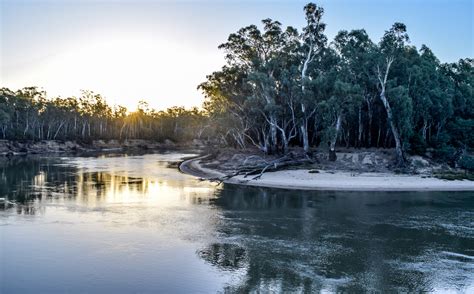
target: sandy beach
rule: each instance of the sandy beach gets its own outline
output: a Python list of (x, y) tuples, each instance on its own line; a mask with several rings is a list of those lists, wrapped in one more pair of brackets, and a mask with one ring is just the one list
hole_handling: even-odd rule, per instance
[[(286, 170), (264, 173), (260, 179), (253, 180), (251, 176), (244, 178), (244, 176), (237, 176), (224, 181), (224, 183), (278, 188), (308, 190), (335, 190), (358, 191), (474, 191), (474, 181), (464, 180), (457, 180), (451, 181), (430, 177), (415, 175), (401, 175), (390, 173), (355, 173), (339, 171), (337, 172), (320, 171), (317, 173), (310, 173), (308, 169), (300, 169), (296, 170)], [(213, 179), (225, 176), (222, 172), (201, 166), (200, 161), (203, 157), (196, 158), (184, 161), (180, 166), (181, 171), (188, 174), (205, 179)]]

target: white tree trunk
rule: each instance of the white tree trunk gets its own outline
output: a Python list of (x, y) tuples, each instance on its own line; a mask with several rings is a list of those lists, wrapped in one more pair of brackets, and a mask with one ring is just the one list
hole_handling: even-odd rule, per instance
[(371, 147), (372, 143), (372, 122), (373, 118), (372, 107), (372, 103), (369, 97), (367, 96), (366, 95), (366, 99), (368, 110), (368, 146)]
[(304, 119), (304, 120), (301, 126), (300, 127), (301, 132), (303, 141), (303, 148), (306, 154), (307, 153), (309, 152), (309, 141), (308, 134), (307, 123), (307, 119)]
[(335, 132), (333, 137), (330, 142), (329, 155), (329, 160), (332, 161), (336, 161), (337, 157), (336, 155), (335, 148), (337, 141), (338, 135), (341, 127), (342, 119), (342, 115), (339, 113), (337, 117), (335, 128)]
[(335, 133), (331, 141), (330, 146), (330, 150), (334, 152), (337, 141), (338, 136), (341, 128), (342, 120), (342, 115), (340, 114), (338, 114), (335, 127)]
[(61, 122), (55, 133), (53, 137), (53, 140), (55, 140), (60, 130), (64, 124), (64, 122)]
[(389, 123), (396, 147), (396, 159), (397, 165), (402, 165), (404, 164), (404, 160), (401, 142), (400, 136), (397, 128), (394, 122), (393, 117), (392, 111), (389, 103), (385, 95), (385, 91), (383, 90), (380, 95), (380, 98), (382, 101), (387, 114), (387, 119)]
[[(306, 111), (306, 108), (303, 102), (301, 104), (302, 117), (302, 121), (300, 127), (303, 143), (303, 148), (306, 154), (309, 152), (309, 148), (308, 127), (308, 119)], [(312, 59), (313, 55), (313, 48), (312, 44), (311, 44), (302, 67), (301, 74), (301, 85), (302, 93), (306, 92), (305, 91), (305, 81), (307, 77), (307, 72), (308, 66)]]
[(422, 137), (425, 142), (426, 142), (427, 138), (427, 135), (428, 123), (426, 119), (424, 119), (423, 124), (422, 133)]
[(395, 141), (396, 153), (396, 164), (399, 166), (405, 165), (401, 141), (399, 133), (394, 121), (392, 111), (389, 102), (386, 97), (385, 92), (387, 80), (391, 65), (394, 61), (393, 57), (389, 57), (386, 61), (387, 62), (386, 66), (385, 73), (382, 80), (382, 76), (379, 67), (377, 73), (377, 77), (379, 81), (381, 89), (380, 96), (379, 96), (383, 104), (387, 114), (387, 120), (390, 126), (393, 137)]

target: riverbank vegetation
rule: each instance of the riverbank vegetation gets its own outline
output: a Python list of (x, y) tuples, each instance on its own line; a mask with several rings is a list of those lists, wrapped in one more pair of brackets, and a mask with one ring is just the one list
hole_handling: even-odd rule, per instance
[(47, 99), (46, 93), (35, 87), (29, 87), (14, 91), (4, 88), (0, 90), (0, 138), (8, 140), (76, 140), (87, 142), (94, 140), (103, 140), (114, 139), (119, 140), (144, 139), (160, 141), (171, 140), (175, 142), (186, 142), (198, 138), (203, 138), (208, 121), (208, 117), (203, 110), (197, 108), (187, 109), (183, 107), (174, 107), (159, 111), (150, 108), (146, 102), (141, 101), (135, 111), (130, 112), (123, 106), (110, 106), (101, 95), (90, 91), (83, 91), (80, 97), (57, 98)]
[[(292, 27), (283, 27), (280, 22), (269, 19), (262, 20), (262, 29), (255, 25), (247, 26), (230, 35), (227, 41), (219, 47), (224, 50), (227, 63), (222, 69), (211, 74), (199, 87), (207, 97), (205, 108), (217, 128), (216, 133), (224, 142), (243, 148), (253, 144), (265, 153), (288, 153), (290, 146), (299, 145), (309, 154), (311, 147), (324, 147), (330, 150), (329, 156), (335, 161), (335, 146), (356, 147), (396, 148), (396, 165), (403, 166), (406, 158), (405, 153), (420, 154), (432, 153), (434, 157), (451, 162), (459, 160), (474, 144), (474, 81), (473, 60), (468, 58), (452, 63), (441, 63), (430, 49), (424, 45), (420, 48), (410, 45), (406, 25), (397, 22), (387, 30), (379, 42), (372, 41), (364, 29), (341, 31), (330, 41), (324, 33), (323, 8), (311, 3), (303, 7), (307, 25), (300, 31)], [(463, 160), (468, 164), (472, 157)]]
[(300, 147), (305, 158), (312, 158), (315, 150), (329, 150), (329, 160), (336, 160), (336, 148), (394, 148), (395, 166), (402, 167), (406, 165), (407, 155), (421, 155), (473, 170), (474, 158), (470, 155), (474, 146), (474, 59), (466, 58), (453, 63), (442, 63), (426, 45), (417, 48), (411, 45), (406, 26), (400, 22), (392, 25), (378, 42), (373, 42), (364, 29), (342, 30), (330, 41), (325, 34), (324, 8), (311, 3), (304, 7), (305, 26), (299, 31), (293, 27), (284, 27), (280, 22), (270, 19), (262, 20), (262, 26), (248, 25), (231, 34), (226, 42), (219, 46), (225, 53), (226, 64), (219, 70), (207, 76), (207, 80), (198, 86), (206, 98), (202, 108), (186, 109), (178, 106), (161, 111), (151, 109), (146, 102), (140, 102), (136, 110), (131, 112), (120, 106), (109, 106), (101, 95), (85, 90), (80, 97), (46, 99), (46, 93), (34, 87), (13, 91), (6, 88), (0, 89), (0, 138), (8, 140), (75, 140), (79, 141), (144, 139), (160, 141), (189, 142), (195, 139), (215, 145), (245, 149), (257, 148), (267, 155), (287, 156), (296, 147)]

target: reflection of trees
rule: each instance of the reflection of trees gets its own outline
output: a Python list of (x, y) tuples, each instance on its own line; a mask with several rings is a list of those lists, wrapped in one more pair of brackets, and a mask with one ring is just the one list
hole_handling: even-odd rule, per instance
[(33, 215), (44, 211), (44, 207), (41, 205), (43, 201), (54, 202), (70, 199), (80, 200), (82, 204), (91, 205), (106, 201), (106, 197), (125, 194), (131, 191), (138, 193), (142, 193), (148, 189), (149, 182), (139, 178), (115, 175), (104, 172), (87, 172), (65, 164), (58, 158), (27, 156), (29, 157), (15, 157), (11, 159), (0, 161), (0, 198), (6, 198), (7, 203), (14, 203), (14, 205), (0, 205), (1, 209), (15, 209), (18, 214)]
[(235, 244), (223, 243), (213, 243), (202, 249), (197, 252), (198, 256), (209, 263), (223, 270), (234, 270), (239, 269), (245, 266), (247, 260), (245, 250), (241, 247)]
[(0, 195), (15, 204), (8, 207), (9, 208), (15, 207), (18, 214), (24, 214), (33, 215), (44, 210), (36, 206), (37, 202), (42, 200), (46, 197), (59, 194), (64, 195), (72, 193), (73, 186), (72, 183), (73, 177), (70, 173), (74, 170), (70, 167), (62, 166), (57, 165), (59, 159), (51, 158), (42, 158), (34, 156), (16, 157), (10, 159), (6, 159), (0, 162)]
[(38, 207), (36, 207), (33, 203), (29, 202), (30, 203), (21, 204), (17, 204), (16, 206), (16, 210), (17, 214), (30, 215), (34, 215), (38, 213), (38, 210), (43, 210), (42, 208)]
[[(112, 168), (103, 171), (92, 171), (68, 164), (68, 160), (55, 157), (44, 157), (28, 156), (26, 157), (16, 157), (0, 161), (0, 197), (15, 203), (15, 205), (0, 206), (2, 210), (7, 208), (20, 214), (34, 215), (45, 211), (46, 204), (55, 204), (66, 205), (68, 209), (76, 210), (77, 205), (93, 208), (109, 203), (118, 203), (142, 201), (163, 201), (159, 203), (169, 204), (173, 197), (177, 197), (177, 201), (185, 201), (191, 204), (200, 205), (208, 205), (212, 190), (205, 186), (195, 189), (191, 188), (184, 192), (175, 193), (180, 189), (185, 187), (186, 183), (172, 177), (156, 178), (137, 177), (129, 176), (126, 171), (116, 171)], [(165, 169), (167, 164), (163, 163), (158, 168)]]
[[(221, 210), (223, 219), (216, 228), (224, 243), (231, 240), (246, 250), (246, 277), (241, 284), (228, 288), (230, 292), (281, 291), (314, 292), (325, 290), (341, 292), (388, 291), (395, 289), (406, 291), (432, 290), (432, 284), (442, 269), (417, 270), (415, 264), (429, 252), (444, 248), (469, 255), (469, 237), (455, 236), (441, 229), (427, 230), (424, 223), (414, 223), (413, 219), (423, 219), (432, 225), (441, 217), (448, 220), (451, 210), (466, 210), (466, 195), (453, 199), (446, 194), (438, 195), (418, 193), (368, 193), (287, 191), (226, 185), (211, 202)], [(232, 255), (225, 257), (226, 251), (221, 249), (216, 257), (220, 260), (232, 260)], [(432, 210), (445, 205), (449, 210)], [(474, 204), (471, 200), (470, 204), (474, 209)], [(461, 275), (460, 280), (467, 279)]]
[(120, 175), (116, 175), (106, 172), (86, 172), (76, 171), (77, 175), (74, 180), (74, 184), (77, 188), (76, 196), (78, 200), (80, 200), (82, 204), (90, 205), (94, 205), (98, 203), (106, 202), (112, 200), (117, 197), (122, 197), (132, 191), (138, 193), (142, 193), (147, 190), (148, 182), (143, 180), (144, 179)]

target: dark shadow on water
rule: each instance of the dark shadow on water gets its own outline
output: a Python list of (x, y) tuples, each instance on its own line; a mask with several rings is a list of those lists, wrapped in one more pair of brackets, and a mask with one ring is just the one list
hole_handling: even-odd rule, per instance
[[(214, 233), (216, 238), (208, 243), (197, 246), (196, 257), (220, 272), (244, 277), (224, 288), (229, 292), (305, 292), (310, 293), (326, 290), (333, 292), (419, 292), (452, 289), (463, 292), (474, 284), (474, 225), (474, 194), (470, 192), (428, 192), (312, 192), (223, 185), (211, 195), (188, 192), (182, 199), (192, 208), (208, 208), (216, 218)], [(68, 202), (96, 208), (108, 201), (114, 202), (110, 195), (121, 195), (121, 191), (133, 192), (138, 197), (145, 196), (150, 184), (149, 179), (116, 174), (106, 171), (86, 171), (64, 163), (63, 159), (52, 157), (42, 158), (26, 157), (0, 161), (0, 197), (14, 203), (1, 208), (11, 214), (31, 216), (44, 214), (47, 204)], [(172, 173), (177, 171), (167, 168), (168, 162), (163, 162), (162, 167)], [(170, 177), (170, 186), (178, 185)], [(209, 229), (196, 226), (196, 231)], [(66, 207), (72, 211), (76, 206)]]
[[(247, 258), (247, 275), (240, 285), (231, 287), (230, 291), (259, 291), (271, 288), (280, 291), (291, 291), (296, 289), (306, 292), (313, 292), (323, 290), (350, 292), (383, 291), (433, 291), (445, 287), (460, 290), (472, 284), (473, 261), (470, 257), (474, 256), (472, 219), (474, 208), (474, 198), (472, 193), (442, 193), (356, 192), (320, 192), (294, 191), (226, 185), (211, 203), (223, 212), (223, 220), (217, 228), (225, 243), (231, 240), (246, 250)], [(450, 258), (445, 252), (455, 252), (467, 258), (453, 266), (449, 265)], [(220, 250), (219, 260), (232, 260), (233, 256), (225, 257), (227, 251)]]
[(197, 251), (198, 256), (210, 264), (217, 267), (221, 270), (228, 271), (232, 271), (240, 269), (245, 267), (247, 263), (247, 257), (245, 249), (235, 244), (225, 243), (212, 243), (206, 247), (201, 249)]

